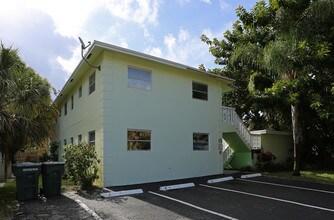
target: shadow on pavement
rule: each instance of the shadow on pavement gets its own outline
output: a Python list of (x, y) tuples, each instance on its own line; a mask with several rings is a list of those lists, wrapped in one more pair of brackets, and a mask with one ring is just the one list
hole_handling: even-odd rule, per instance
[(49, 198), (41, 197), (39, 199), (22, 202), (20, 202), (16, 210), (14, 211), (11, 219), (71, 219), (95, 219), (89, 215), (78, 203), (71, 199), (63, 195), (58, 196), (54, 196)]

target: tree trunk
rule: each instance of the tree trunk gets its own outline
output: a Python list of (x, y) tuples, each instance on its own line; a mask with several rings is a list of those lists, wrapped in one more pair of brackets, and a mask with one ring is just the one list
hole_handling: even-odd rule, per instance
[(301, 130), (299, 124), (299, 111), (298, 106), (296, 103), (295, 105), (291, 105), (292, 127), (293, 133), (293, 138), (294, 154), (294, 158), (293, 173), (291, 173), (295, 176), (300, 176), (300, 148), (302, 133), (301, 135)]

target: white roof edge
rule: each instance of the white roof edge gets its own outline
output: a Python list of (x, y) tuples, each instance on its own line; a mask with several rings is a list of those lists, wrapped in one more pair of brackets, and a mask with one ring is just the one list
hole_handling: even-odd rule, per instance
[[(192, 70), (200, 73), (207, 76), (212, 77), (219, 79), (223, 81), (229, 86), (235, 88), (234, 84), (235, 80), (230, 78), (214, 74), (189, 66), (168, 60), (150, 55), (132, 50), (114, 45), (95, 40), (94, 40), (92, 44), (88, 49), (88, 50), (84, 55), (84, 57), (91, 53), (94, 48), (97, 47), (110, 50), (119, 52), (121, 53), (130, 55), (150, 60), (179, 68), (188, 70)], [(61, 96), (65, 88), (68, 84), (70, 80), (78, 70), (82, 65), (83, 65), (84, 61), (81, 57), (81, 59), (64, 85), (59, 93), (59, 95), (55, 98), (54, 103), (58, 100), (60, 94)]]
[(257, 135), (268, 134), (283, 135), (291, 135), (291, 132), (279, 131), (267, 129), (263, 129), (265, 130), (260, 130), (250, 131), (251, 134)]
[(235, 80), (230, 78), (214, 74), (186, 65), (182, 64), (172, 61), (158, 57), (147, 54), (121, 47), (98, 41), (95, 40), (93, 43), (93, 46), (97, 46), (102, 48), (107, 49), (125, 54), (126, 54), (157, 62), (165, 64), (171, 66), (187, 70), (192, 70), (208, 76), (212, 76), (212, 77), (220, 79), (224, 81), (228, 84), (231, 83), (231, 84), (235, 82)]

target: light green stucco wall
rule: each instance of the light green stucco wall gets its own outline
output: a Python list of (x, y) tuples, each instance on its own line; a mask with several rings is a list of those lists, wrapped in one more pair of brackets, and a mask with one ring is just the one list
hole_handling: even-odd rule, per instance
[[(58, 117), (57, 128), (57, 136), (56, 140), (61, 141), (60, 156), (60, 160), (63, 160), (64, 146), (64, 139), (66, 139), (68, 144), (70, 144), (70, 138), (74, 137), (74, 144), (78, 144), (78, 135), (81, 134), (83, 142), (88, 142), (88, 132), (95, 130), (96, 141), (95, 144), (98, 155), (103, 159), (103, 150), (101, 150), (103, 137), (102, 136), (103, 132), (102, 103), (103, 81), (101, 72), (96, 69), (96, 80), (95, 91), (89, 95), (89, 82), (88, 78), (93, 73), (94, 69), (90, 68), (86, 69), (81, 78), (74, 78), (72, 87), (70, 94), (64, 94), (64, 100), (67, 100), (67, 115), (64, 115), (64, 101), (60, 103), (61, 105), (61, 117)], [(103, 160), (100, 162), (100, 168), (99, 170), (101, 178), (97, 181), (97, 184), (102, 185), (103, 181)], [(78, 90), (82, 84), (82, 97), (78, 98)], [(73, 111), (71, 108), (71, 94), (74, 98), (74, 106)]]
[[(102, 64), (104, 89), (103, 94), (103, 115), (104, 121), (103, 128), (104, 186), (131, 184), (217, 174), (223, 173), (223, 157), (218, 152), (218, 138), (221, 138), (222, 130), (222, 116), (221, 99), (222, 87), (221, 83), (214, 79), (167, 66), (140, 59), (118, 54), (106, 53)], [(147, 91), (138, 89), (128, 88), (127, 77), (128, 65), (152, 71), (152, 91)], [(151, 151), (127, 151), (127, 129), (144, 129), (151, 130)], [(210, 147), (209, 151), (193, 151), (192, 140), (193, 132), (210, 133), (209, 139)], [(192, 98), (192, 80), (208, 84), (209, 92), (209, 101), (196, 100)]]
[[(207, 77), (197, 73), (122, 54), (113, 52), (103, 52), (97, 61), (91, 61), (93, 65), (101, 65), (101, 71), (96, 70), (96, 91), (88, 96), (88, 78), (94, 70), (85, 65), (79, 69), (80, 77), (74, 79), (70, 92), (63, 95), (61, 104), (63, 114), (58, 119), (56, 140), (61, 141), (61, 155), (63, 151), (63, 140), (66, 139), (68, 144), (73, 136), (75, 145), (78, 140), (78, 135), (82, 134), (82, 140), (88, 142), (88, 131), (96, 130), (96, 146), (98, 154), (101, 159), (99, 184), (105, 186), (111, 186), (149, 182), (218, 174), (223, 173), (223, 157), (218, 151), (218, 139), (222, 137), (222, 114), (221, 99), (223, 83), (215, 78)], [(127, 151), (127, 129), (140, 129), (151, 130), (151, 151)], [(128, 88), (127, 75), (128, 66), (146, 69), (152, 71), (152, 90), (148, 91), (132, 88)], [(209, 151), (193, 151), (193, 132), (209, 133)], [(197, 100), (192, 98), (192, 81), (208, 84), (208, 101)], [(64, 117), (64, 99), (68, 104), (68, 113)], [(78, 99), (78, 88), (82, 85), (83, 96)], [(74, 109), (71, 110), (70, 98), (74, 93)]]
[(291, 153), (292, 145), (292, 136), (290, 135), (269, 134), (268, 134), (262, 134), (261, 137), (261, 145), (264, 152), (271, 151), (276, 157), (275, 163), (282, 163), (284, 164), (289, 157), (292, 157), (292, 151)]
[(230, 163), (231, 167), (233, 167), (235, 169), (239, 169), (243, 167), (250, 166), (252, 166), (252, 163), (251, 152), (235, 152), (233, 156), (233, 158)]

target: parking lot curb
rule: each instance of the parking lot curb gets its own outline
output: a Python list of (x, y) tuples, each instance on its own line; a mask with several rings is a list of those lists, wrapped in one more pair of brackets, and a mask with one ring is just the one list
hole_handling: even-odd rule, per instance
[(196, 185), (193, 183), (186, 183), (184, 184), (178, 184), (174, 185), (162, 186), (158, 189), (161, 191), (165, 191), (184, 188), (194, 187)]
[(243, 179), (249, 178), (262, 176), (262, 174), (260, 173), (255, 173), (253, 174), (249, 174), (243, 175), (242, 174), (240, 178)]
[(113, 191), (106, 188), (104, 188), (102, 189), (109, 191), (106, 193), (100, 193), (101, 197), (106, 198), (122, 196), (133, 195), (138, 194), (142, 194), (143, 192), (143, 190), (141, 189), (125, 190), (121, 191)]
[(231, 176), (226, 177), (221, 178), (211, 179), (207, 180), (207, 183), (215, 183), (228, 181), (233, 180), (235, 179)]

